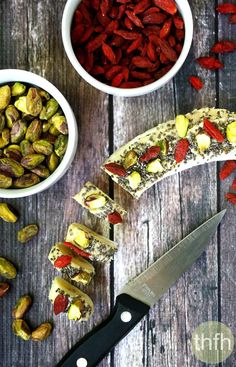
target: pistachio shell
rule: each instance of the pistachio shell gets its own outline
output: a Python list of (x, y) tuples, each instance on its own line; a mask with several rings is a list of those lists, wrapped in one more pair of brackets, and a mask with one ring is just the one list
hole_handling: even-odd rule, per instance
[(11, 92), (12, 96), (22, 96), (20, 95), (24, 94), (25, 90), (26, 90), (26, 86), (21, 83), (18, 82), (14, 83), (14, 84), (11, 89)]
[(3, 85), (5, 86), (0, 87), (0, 110), (2, 110), (6, 108), (10, 102), (11, 96), (11, 90), (9, 86), (7, 85)]
[(26, 168), (30, 170), (33, 169), (43, 162), (43, 161), (45, 158), (45, 156), (41, 154), (29, 154), (25, 156), (24, 156), (21, 161), (21, 165)]
[(68, 137), (64, 135), (60, 134), (57, 139), (55, 143), (55, 147), (54, 148), (55, 153), (60, 157), (62, 157), (65, 153), (67, 146), (68, 141)]
[(53, 98), (51, 98), (47, 103), (45, 107), (44, 106), (40, 114), (40, 119), (45, 120), (49, 120), (57, 111), (59, 106), (57, 101)]
[(23, 228), (19, 231), (18, 232), (17, 238), (19, 242), (24, 243), (28, 242), (29, 241), (35, 236), (38, 234), (38, 230), (39, 230), (37, 225), (36, 224), (32, 224)]
[(0, 174), (0, 188), (5, 189), (11, 187), (12, 183), (12, 178), (5, 175), (1, 173)]
[(32, 87), (30, 88), (29, 89), (26, 98), (26, 107), (30, 115), (34, 116), (38, 116), (43, 108), (41, 96), (39, 94), (37, 90), (37, 88)]
[(19, 121), (14, 122), (11, 130), (11, 142), (14, 143), (19, 143), (22, 139), (23, 141), (27, 128), (27, 127), (26, 123), (22, 120), (17, 120)]
[(7, 126), (10, 128), (12, 128), (14, 121), (15, 123), (18, 119), (19, 121), (20, 116), (18, 111), (14, 105), (8, 105), (8, 106), (5, 111), (6, 120), (7, 122)]
[(40, 138), (42, 131), (42, 122), (38, 119), (34, 119), (30, 124), (26, 132), (25, 139), (28, 140), (32, 142), (34, 142)]
[(34, 173), (38, 176), (42, 178), (46, 178), (49, 177), (50, 173), (49, 169), (46, 167), (42, 165), (38, 165), (37, 167), (31, 170)]
[(5, 147), (9, 144), (10, 138), (10, 130), (8, 128), (4, 128), (1, 134), (0, 141), (0, 148), (4, 148)]
[(61, 134), (66, 135), (68, 134), (68, 127), (67, 122), (65, 116), (53, 116), (52, 118), (52, 122), (54, 126)]
[(46, 163), (48, 168), (50, 172), (54, 172), (56, 169), (59, 163), (59, 159), (57, 155), (53, 152), (50, 156), (47, 157)]
[(11, 177), (19, 177), (23, 175), (24, 173), (24, 169), (21, 165), (21, 164), (10, 158), (1, 158), (0, 161), (0, 171)]
[(20, 144), (21, 152), (22, 156), (27, 156), (25, 155), (33, 154), (35, 153), (32, 145), (28, 140), (22, 140)]
[(38, 153), (40, 153), (46, 155), (50, 155), (53, 151), (53, 145), (49, 142), (45, 140), (38, 140), (33, 143), (33, 149)]
[(17, 273), (16, 269), (13, 264), (9, 261), (2, 257), (0, 257), (0, 275), (8, 279), (14, 279), (16, 277)]
[(25, 174), (19, 178), (15, 179), (13, 182), (13, 187), (16, 188), (25, 188), (30, 187), (34, 185), (35, 185), (40, 182), (40, 179), (36, 174), (32, 173), (28, 173), (26, 174)]

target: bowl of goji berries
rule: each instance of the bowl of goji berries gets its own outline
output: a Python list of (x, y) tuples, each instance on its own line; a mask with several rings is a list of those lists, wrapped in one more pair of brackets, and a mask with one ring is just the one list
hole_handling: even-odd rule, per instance
[(171, 80), (180, 69), (185, 61), (192, 43), (193, 31), (193, 22), (191, 10), (187, 0), (68, 0), (64, 10), (62, 22), (62, 37), (65, 50), (70, 61), (80, 76), (93, 86), (102, 91), (113, 95), (129, 97), (143, 95), (158, 89)]

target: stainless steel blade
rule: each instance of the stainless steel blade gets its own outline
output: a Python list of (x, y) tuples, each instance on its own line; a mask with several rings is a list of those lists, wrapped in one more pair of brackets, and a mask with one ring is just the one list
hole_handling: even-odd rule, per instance
[(210, 239), (215, 232), (218, 226), (225, 214), (226, 210), (223, 210), (204, 223), (182, 240), (136, 278), (123, 287), (120, 293), (124, 293), (128, 294), (134, 298), (141, 301), (149, 306), (153, 306), (158, 300), (181, 276), (185, 271), (189, 269), (194, 262), (198, 259), (204, 250)]

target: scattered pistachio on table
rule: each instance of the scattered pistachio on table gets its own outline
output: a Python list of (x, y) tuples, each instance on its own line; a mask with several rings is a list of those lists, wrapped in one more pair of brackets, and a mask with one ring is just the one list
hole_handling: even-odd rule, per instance
[(0, 282), (0, 298), (4, 297), (9, 290), (10, 286), (8, 283), (4, 282)]
[(21, 338), (26, 341), (28, 341), (31, 337), (31, 333), (30, 329), (28, 325), (24, 320), (20, 319), (15, 319), (12, 324), (12, 328), (15, 335)]
[[(0, 203), (0, 218), (7, 222), (14, 223), (16, 222), (18, 218), (17, 216), (9, 206), (7, 203)], [(0, 173), (0, 183), (2, 178)]]
[(19, 242), (24, 243), (25, 243), (29, 241), (35, 236), (38, 234), (38, 230), (39, 230), (38, 226), (35, 224), (31, 224), (23, 228), (19, 231), (18, 230), (17, 238)]
[(20, 297), (15, 306), (12, 312), (12, 314), (13, 318), (18, 319), (22, 319), (30, 307), (32, 303), (32, 300), (30, 296), (29, 295), (25, 295), (21, 297)]
[(4, 189), (13, 188), (18, 189), (30, 187), (37, 184), (42, 180), (46, 179), (56, 169), (64, 155), (67, 147), (68, 139), (68, 127), (66, 119), (57, 101), (53, 98), (45, 91), (39, 88), (28, 86), (18, 82), (11, 85), (4, 85), (0, 87), (0, 188)]
[(17, 273), (15, 266), (9, 261), (6, 259), (2, 257), (0, 257), (0, 275), (8, 279), (14, 279), (16, 277)]
[(48, 338), (52, 331), (52, 326), (51, 324), (47, 322), (48, 323), (43, 323), (36, 328), (32, 333), (31, 338), (32, 336), (32, 340), (37, 341), (42, 341)]

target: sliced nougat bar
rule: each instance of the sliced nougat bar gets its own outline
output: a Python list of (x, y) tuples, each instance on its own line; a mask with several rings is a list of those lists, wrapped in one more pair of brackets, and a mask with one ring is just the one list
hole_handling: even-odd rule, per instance
[(90, 182), (86, 182), (84, 186), (79, 193), (74, 196), (74, 199), (93, 214), (100, 218), (102, 218), (108, 221), (113, 224), (117, 224), (122, 223), (123, 219), (127, 212), (118, 204), (96, 186)]
[(112, 260), (115, 252), (117, 251), (117, 247), (115, 243), (108, 239), (103, 236), (96, 233), (87, 227), (78, 223), (74, 223), (69, 226), (65, 241), (73, 245), (71, 248), (75, 247), (74, 250), (79, 249), (86, 253), (91, 260), (95, 260), (101, 262), (108, 262)]

